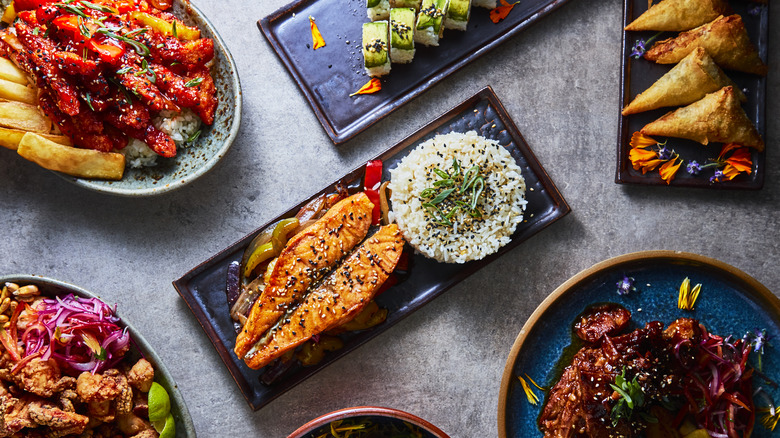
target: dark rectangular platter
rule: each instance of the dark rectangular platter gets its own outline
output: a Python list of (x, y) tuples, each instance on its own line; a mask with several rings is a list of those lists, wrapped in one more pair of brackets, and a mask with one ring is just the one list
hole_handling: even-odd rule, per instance
[[(261, 371), (251, 370), (232, 353), (236, 334), (229, 313), (225, 295), (227, 269), (231, 262), (240, 260), (244, 250), (252, 239), (270, 224), (287, 217), (292, 217), (308, 200), (302, 202), (201, 264), (173, 283), (209, 337), (251, 407), (257, 410), (321, 369), (387, 329), (431, 300), (570, 212), (569, 207), (527, 144), (491, 88), (486, 88), (410, 136), (376, 158), (384, 161), (383, 180), (389, 180), (389, 171), (419, 143), (438, 134), (474, 130), (486, 137), (497, 140), (511, 152), (521, 169), (527, 185), (526, 198), (528, 202), (524, 220), (517, 227), (510, 242), (496, 253), (483, 259), (461, 265), (440, 263), (416, 253), (407, 245), (410, 256), (410, 266), (408, 275), (377, 298), (378, 305), (389, 310), (386, 322), (367, 330), (343, 334), (345, 348), (328, 354), (320, 364), (307, 368), (297, 366), (271, 385), (260, 383)], [(309, 198), (333, 192), (338, 181), (353, 187), (360, 183), (365, 169), (364, 164)]]
[[(299, 86), (324, 128), (335, 144), (343, 143), (453, 73), (564, 4), (570, 0), (524, 0), (515, 5), (509, 16), (497, 24), (490, 22), (488, 9), (473, 7), (467, 31), (446, 30), (438, 48), (418, 45), (414, 61), (409, 64), (392, 64), (391, 74), (382, 78), (382, 90), (374, 94), (349, 97), (369, 80), (364, 71), (361, 51), (362, 24), (369, 21), (366, 15), (365, 0), (299, 0), (258, 21), (258, 26)], [(315, 51), (311, 49), (311, 39), (308, 16), (314, 17), (327, 45)]]
[[(642, 174), (641, 170), (634, 170), (628, 156), (632, 134), (674, 108), (666, 108), (625, 116), (620, 115), (622, 108), (669, 70), (673, 66), (656, 64), (643, 58), (637, 59), (630, 57), (635, 42), (641, 38), (646, 41), (657, 32), (633, 32), (623, 31), (622, 50), (621, 97), (620, 106), (617, 110), (619, 117), (616, 182), (649, 185), (667, 185), (660, 177), (657, 171)], [(707, 163), (709, 158), (716, 158), (723, 144), (715, 143), (705, 146), (690, 140), (669, 138), (667, 145), (678, 152), (687, 161), (680, 168), (670, 186), (728, 189), (759, 190), (763, 187), (766, 168), (766, 153), (752, 150), (753, 168), (750, 175), (739, 175), (733, 180), (714, 184), (709, 182), (712, 170), (702, 172), (698, 177), (687, 173), (685, 166), (689, 160), (695, 160), (702, 164)], [(744, 91), (749, 100), (742, 107), (752, 122), (766, 142), (766, 77), (726, 70), (726, 74)], [(731, 0), (730, 3), (735, 12), (741, 15), (751, 40), (757, 48), (762, 59), (767, 64), (769, 11), (767, 6), (747, 1)], [(624, 0), (624, 27), (649, 8), (646, 0)], [(664, 32), (655, 41), (675, 37), (678, 33)], [(753, 8), (758, 8), (757, 16), (748, 12)], [(653, 44), (647, 44), (648, 50)]]

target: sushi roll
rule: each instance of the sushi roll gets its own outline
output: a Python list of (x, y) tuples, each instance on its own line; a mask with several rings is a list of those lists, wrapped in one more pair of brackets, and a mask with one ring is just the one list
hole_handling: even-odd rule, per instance
[(397, 63), (409, 63), (413, 60), (415, 52), (414, 43), (414, 31), (416, 14), (414, 8), (392, 8), (390, 12), (390, 53), (392, 62)]
[(374, 77), (379, 77), (390, 73), (391, 67), (388, 42), (388, 21), (374, 21), (376, 22), (364, 23), (362, 32), (363, 42), (362, 53), (363, 51), (365, 69), (368, 75)]
[(444, 22), (445, 28), (466, 31), (470, 15), (472, 0), (450, 0), (450, 4)]
[(473, 0), (472, 5), (472, 6), (477, 7), (481, 7), (486, 8), (491, 10), (496, 8), (497, 6), (497, 0)]
[(390, 0), (390, 8), (414, 8), (415, 12), (419, 10), (422, 0)]
[(414, 37), (415, 42), (428, 46), (438, 46), (444, 30), (443, 20), (448, 10), (449, 0), (423, 0), (420, 11), (418, 15)]
[(383, 20), (387, 20), (389, 17), (390, 5), (389, 0), (367, 0), (367, 14), (368, 18), (372, 21)]

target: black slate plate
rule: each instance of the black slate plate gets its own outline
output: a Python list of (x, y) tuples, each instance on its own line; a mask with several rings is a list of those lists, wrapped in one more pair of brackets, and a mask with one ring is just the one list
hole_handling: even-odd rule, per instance
[[(630, 148), (629, 144), (632, 134), (674, 108), (664, 108), (627, 116), (620, 115), (620, 110), (674, 66), (660, 65), (644, 59), (634, 59), (630, 57), (635, 42), (641, 38), (646, 41), (657, 32), (633, 32), (623, 31), (622, 47), (621, 100), (618, 110), (619, 118), (616, 182), (649, 185), (666, 185), (656, 171), (643, 175), (641, 170), (634, 170), (628, 157)], [(689, 160), (695, 160), (704, 165), (709, 158), (716, 158), (721, 150), (722, 143), (711, 143), (708, 147), (689, 140), (669, 138), (667, 145), (679, 153), (686, 161), (677, 173), (670, 185), (675, 186), (721, 189), (759, 189), (763, 187), (766, 168), (766, 153), (752, 150), (753, 169), (750, 175), (739, 175), (733, 181), (711, 184), (709, 180), (714, 170), (704, 171), (698, 176), (689, 175), (684, 168)], [(746, 94), (748, 102), (742, 106), (752, 123), (766, 142), (766, 77), (726, 70), (725, 72)], [(730, 3), (735, 12), (741, 15), (751, 40), (757, 48), (762, 59), (767, 63), (769, 6), (750, 2), (732, 0)], [(648, 9), (647, 0), (624, 0), (624, 27)], [(664, 31), (655, 41), (675, 37), (677, 33)]]
[[(259, 378), (263, 371), (251, 370), (233, 354), (236, 334), (227, 307), (225, 290), (227, 269), (231, 262), (240, 260), (243, 252), (249, 243), (261, 230), (280, 219), (293, 216), (308, 200), (302, 202), (201, 264), (173, 283), (209, 337), (251, 407), (257, 410), (332, 362), (376, 336), (453, 286), (562, 217), (571, 210), (536, 158), (491, 88), (486, 88), (410, 136), (378, 157), (384, 164), (384, 180), (389, 180), (389, 171), (419, 143), (438, 134), (474, 130), (508, 148), (522, 170), (527, 186), (526, 198), (528, 202), (525, 218), (513, 234), (511, 242), (494, 254), (484, 259), (461, 265), (440, 263), (414, 253), (408, 245), (406, 249), (411, 254), (408, 275), (376, 299), (379, 306), (390, 310), (386, 322), (368, 330), (341, 335), (345, 345), (344, 349), (328, 354), (320, 364), (309, 368), (295, 367), (271, 385), (260, 383)], [(309, 198), (335, 191), (336, 182), (358, 186), (366, 169), (364, 164)]]
[[(362, 23), (369, 21), (366, 15), (365, 0), (298, 0), (258, 21), (258, 26), (301, 89), (324, 128), (335, 144), (343, 143), (462, 67), (491, 50), (520, 31), (561, 6), (570, 0), (524, 0), (515, 5), (508, 17), (496, 25), (489, 20), (489, 9), (473, 8), (467, 31), (446, 30), (439, 47), (418, 46), (414, 61), (410, 64), (393, 64), (391, 74), (382, 79), (382, 91), (375, 94), (349, 97), (369, 80), (364, 71), (361, 50)], [(312, 44), (308, 16), (314, 17), (327, 45), (315, 51), (310, 48)]]

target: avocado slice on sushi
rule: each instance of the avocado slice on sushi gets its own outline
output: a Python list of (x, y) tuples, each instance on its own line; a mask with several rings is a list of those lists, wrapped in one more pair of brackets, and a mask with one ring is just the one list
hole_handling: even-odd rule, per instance
[(471, 4), (472, 0), (450, 0), (448, 11), (444, 21), (445, 28), (465, 31), (470, 17)]
[(390, 0), (390, 4), (391, 8), (414, 8), (415, 12), (419, 10), (421, 5), (422, 0)]
[(390, 5), (389, 0), (366, 0), (367, 14), (368, 18), (372, 21), (383, 20), (387, 20), (389, 17)]
[(414, 8), (392, 8), (390, 12), (390, 44), (391, 48), (390, 53), (392, 62), (397, 63), (409, 63), (413, 60), (415, 52), (414, 41), (414, 33), (416, 13)]
[(414, 38), (415, 41), (427, 46), (438, 46), (439, 40), (442, 37), (444, 28), (443, 24), (443, 20), (448, 10), (449, 4), (449, 0), (423, 0), (417, 20)]
[(391, 68), (388, 41), (388, 21), (376, 21), (363, 24), (362, 35), (363, 40), (362, 49), (365, 69), (368, 75), (375, 77), (383, 76), (389, 73)]

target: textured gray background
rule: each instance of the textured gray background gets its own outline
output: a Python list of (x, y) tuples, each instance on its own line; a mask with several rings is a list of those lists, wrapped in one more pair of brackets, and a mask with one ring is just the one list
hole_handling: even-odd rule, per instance
[[(774, 291), (780, 291), (778, 225), (780, 177), (778, 155), (780, 100), (780, 7), (771, 11), (767, 142), (769, 169), (763, 191), (732, 192), (615, 185), (614, 180), (622, 5), (620, 0), (576, 0), (451, 77), (351, 141), (336, 148), (329, 140), (293, 81), (257, 29), (255, 21), (283, 6), (288, 0), (194, 0), (215, 24), (236, 59), (243, 86), (244, 106), (242, 129), (230, 152), (211, 173), (176, 193), (145, 199), (123, 199), (90, 192), (70, 184), (5, 150), (0, 151), (0, 272), (41, 274), (80, 285), (119, 305), (122, 314), (143, 332), (170, 368), (187, 401), (200, 437), (283, 437), (311, 418), (342, 407), (373, 404), (401, 408), (427, 419), (454, 437), (495, 436), (498, 388), (506, 357), (523, 323), (542, 299), (569, 277), (599, 261), (628, 252), (651, 249), (685, 250), (720, 259), (745, 271)], [(573, 209), (572, 213), (372, 341), (255, 413), (250, 410), (204, 333), (170, 283), (180, 275), (351, 169), (397, 142), (428, 121), (488, 84), (492, 85), (541, 162)]]

